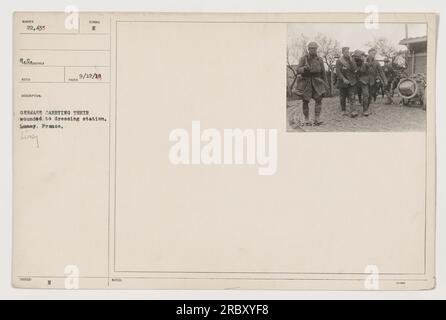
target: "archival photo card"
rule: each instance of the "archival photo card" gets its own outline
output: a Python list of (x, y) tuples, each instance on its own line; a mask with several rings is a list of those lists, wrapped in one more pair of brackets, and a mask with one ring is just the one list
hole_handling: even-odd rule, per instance
[(423, 13), (296, 13), (290, 14), (128, 13), (72, 12), (17, 12), (14, 16), (14, 44), (13, 193), (14, 211), (12, 284), (17, 288), (68, 289), (392, 290), (418, 290), (435, 288), (435, 137), (436, 15)]

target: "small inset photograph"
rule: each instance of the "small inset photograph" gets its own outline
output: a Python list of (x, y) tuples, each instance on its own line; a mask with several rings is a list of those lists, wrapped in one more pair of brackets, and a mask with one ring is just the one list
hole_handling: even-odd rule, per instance
[(363, 23), (294, 23), (288, 25), (287, 54), (287, 104), (286, 108), (287, 118), (287, 132), (387, 132), (426, 131), (426, 108), (427, 64), (427, 24), (382, 23), (368, 26)]

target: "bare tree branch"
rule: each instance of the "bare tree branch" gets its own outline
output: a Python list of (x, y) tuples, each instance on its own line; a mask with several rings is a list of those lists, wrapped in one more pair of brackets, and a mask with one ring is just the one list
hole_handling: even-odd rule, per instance
[(331, 80), (331, 76), (334, 72), (337, 58), (341, 55), (341, 50), (339, 42), (336, 40), (319, 33), (315, 39), (319, 46), (318, 53), (323, 60), (326, 66), (330, 73), (330, 78), (328, 82), (330, 91), (330, 94), (333, 94), (333, 84)]
[(400, 65), (405, 65), (405, 56), (407, 50), (403, 49), (403, 50), (399, 49), (395, 43), (391, 42), (388, 38), (382, 37), (376, 38), (374, 40), (367, 43), (366, 44), (367, 47), (374, 48), (377, 50), (378, 54), (385, 58), (387, 58), (395, 64)]

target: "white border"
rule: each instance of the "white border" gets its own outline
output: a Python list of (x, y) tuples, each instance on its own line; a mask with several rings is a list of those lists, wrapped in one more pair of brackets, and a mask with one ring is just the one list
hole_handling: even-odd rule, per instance
[(14, 11), (62, 11), (67, 5), (77, 5), (81, 11), (119, 11), (190, 12), (334, 12), (358, 12), (370, 5), (376, 5), (382, 12), (434, 12), (440, 14), (439, 25), (437, 60), (437, 70), (445, 70), (442, 58), (446, 56), (443, 16), (446, 15), (446, 5), (444, 1), (432, 0), (415, 1), (401, 0), (385, 1), (343, 0), (331, 1), (327, 0), (309, 1), (278, 0), (274, 1), (261, 0), (189, 1), (180, 0), (124, 1), (98, 0), (94, 1), (80, 0), (69, 1), (61, 0), (41, 0), (37, 2), (29, 0), (18, 0), (1, 2), (0, 20), (2, 45), (0, 51), (1, 74), (0, 141), (1, 155), (0, 188), (0, 299), (27, 299), (31, 298), (48, 299), (115, 299), (119, 298), (132, 299), (314, 299), (425, 299), (430, 298), (435, 299), (446, 298), (446, 227), (444, 211), (445, 205), (446, 177), (444, 164), (446, 159), (446, 110), (442, 107), (444, 98), (440, 89), (446, 86), (446, 72), (437, 71), (437, 161), (438, 165), (437, 174), (438, 187), (437, 192), (437, 288), (432, 291), (410, 292), (343, 292), (269, 291), (67, 291), (23, 290), (11, 289), (11, 233), (12, 197), (11, 147), (12, 135), (12, 15)]

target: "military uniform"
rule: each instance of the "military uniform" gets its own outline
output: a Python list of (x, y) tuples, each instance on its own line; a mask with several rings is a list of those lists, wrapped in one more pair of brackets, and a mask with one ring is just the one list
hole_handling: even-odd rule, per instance
[(387, 84), (384, 88), (384, 91), (388, 99), (387, 103), (392, 103), (393, 91), (393, 84), (395, 80), (395, 72), (393, 68), (392, 64), (388, 58), (385, 59), (385, 64), (382, 69), (387, 80)]
[[(296, 93), (303, 101), (303, 112), (306, 122), (309, 123), (309, 103), (311, 99), (315, 100), (315, 119), (314, 123), (317, 125), (320, 124), (319, 118), (322, 107), (322, 100), (323, 96), (327, 91), (326, 76), (324, 64), (323, 60), (318, 55), (305, 54), (299, 61), (297, 68), (297, 72), (300, 76), (296, 83)], [(308, 46), (308, 48), (317, 48), (317, 43), (311, 42)]]
[[(351, 114), (356, 112), (355, 102), (355, 98), (357, 82), (357, 75), (356, 77), (357, 67), (353, 60), (349, 57), (342, 56), (337, 60), (336, 65), (337, 85), (339, 89), (340, 93), (340, 99), (341, 111), (346, 115), (346, 100), (348, 99), (350, 106), (349, 112)], [(343, 50), (347, 50), (350, 48), (343, 48)]]
[(361, 93), (361, 102), (363, 109), (363, 114), (367, 117), (369, 114), (369, 107), (371, 100), (371, 91), (370, 89), (372, 85), (372, 79), (374, 84), (373, 70), (373, 66), (370, 62), (363, 61), (363, 52), (359, 50), (356, 50), (353, 55), (354, 62), (357, 66), (357, 77), (358, 81), (357, 84), (358, 88)]
[[(374, 59), (368, 58), (367, 60), (367, 64), (371, 67), (369, 71), (369, 105), (371, 102), (373, 97), (376, 97), (377, 93), (377, 80), (379, 80), (383, 86), (387, 86), (387, 80), (385, 76), (381, 66), (379, 62)], [(375, 49), (372, 49), (368, 51), (370, 52), (371, 51)]]

